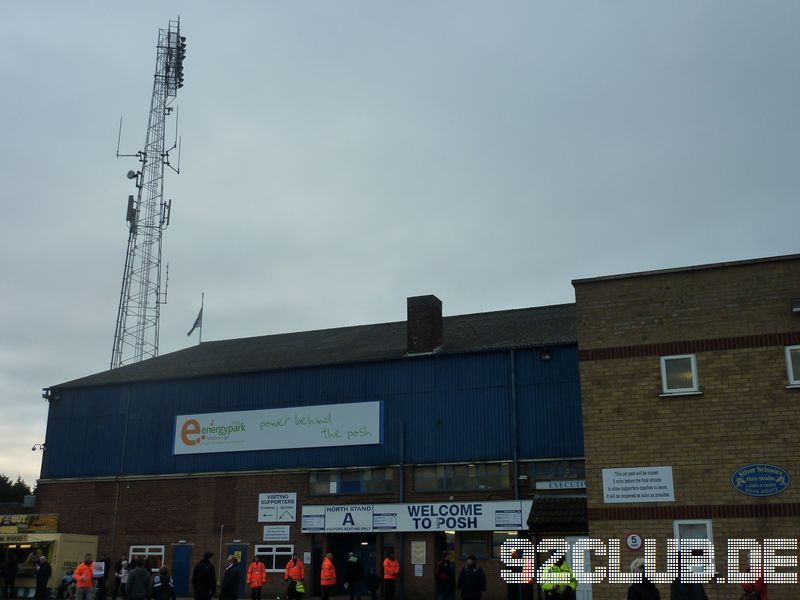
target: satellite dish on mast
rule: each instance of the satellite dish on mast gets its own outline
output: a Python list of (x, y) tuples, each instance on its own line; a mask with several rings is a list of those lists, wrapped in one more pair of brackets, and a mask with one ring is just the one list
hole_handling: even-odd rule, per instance
[(137, 173), (135, 171), (131, 170), (130, 169), (127, 173), (127, 178), (131, 180), (136, 178), (137, 177)]

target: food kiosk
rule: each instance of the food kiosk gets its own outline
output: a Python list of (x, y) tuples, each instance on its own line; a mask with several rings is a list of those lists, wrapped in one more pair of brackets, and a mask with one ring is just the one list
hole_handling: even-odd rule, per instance
[(18, 566), (15, 584), (17, 598), (26, 598), (35, 596), (35, 570), (39, 557), (44, 555), (52, 567), (52, 575), (47, 586), (55, 592), (66, 569), (73, 569), (82, 561), (85, 554), (90, 552), (95, 558), (98, 540), (97, 536), (73, 534), (58, 532), (58, 515), (0, 515), (0, 566), (12, 561)]

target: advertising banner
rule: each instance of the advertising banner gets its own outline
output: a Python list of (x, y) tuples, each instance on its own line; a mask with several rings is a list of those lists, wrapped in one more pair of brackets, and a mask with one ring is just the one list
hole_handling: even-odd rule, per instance
[(187, 415), (176, 416), (174, 434), (174, 455), (278, 449), (306, 448), (379, 444), (383, 443), (382, 401), (352, 403)]
[(424, 503), (410, 504), (339, 505), (303, 505), (301, 528), (303, 533), (366, 532), (414, 532), (455, 530), (466, 531), (527, 530), (527, 520), (532, 500), (517, 501)]
[(6, 515), (0, 515), (0, 533), (6, 534), (17, 533), (50, 532), (56, 532), (58, 529), (58, 514), (8, 514)]

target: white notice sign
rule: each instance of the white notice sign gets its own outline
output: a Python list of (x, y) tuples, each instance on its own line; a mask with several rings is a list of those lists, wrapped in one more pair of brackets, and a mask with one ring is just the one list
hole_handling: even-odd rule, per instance
[(269, 525), (263, 527), (263, 541), (289, 541), (290, 537), (290, 526), (273, 526)]
[(287, 492), (285, 493), (263, 493), (259, 494), (258, 522), (295, 522), (297, 513), (296, 504), (297, 506), (296, 492)]
[(602, 473), (603, 479), (604, 503), (630, 503), (674, 501), (674, 489), (671, 465), (650, 467), (618, 468), (603, 469)]

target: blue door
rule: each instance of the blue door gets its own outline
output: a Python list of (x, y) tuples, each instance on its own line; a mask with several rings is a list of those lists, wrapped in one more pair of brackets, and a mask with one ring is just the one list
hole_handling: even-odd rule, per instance
[(176, 596), (183, 597), (189, 596), (189, 577), (191, 561), (192, 546), (187, 544), (172, 545), (172, 575), (175, 586)]
[(227, 555), (233, 555), (237, 558), (239, 573), (239, 597), (243, 597), (245, 592), (245, 586), (246, 574), (248, 566), (248, 544), (227, 544)]

